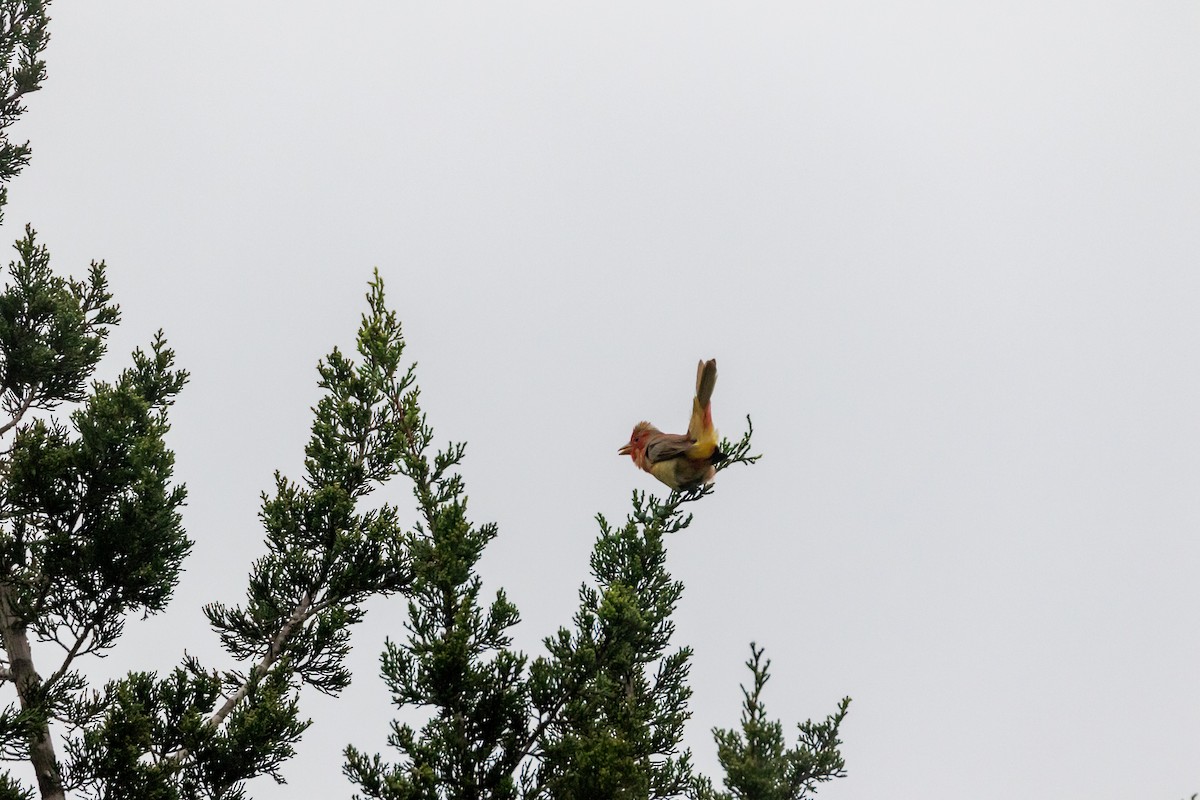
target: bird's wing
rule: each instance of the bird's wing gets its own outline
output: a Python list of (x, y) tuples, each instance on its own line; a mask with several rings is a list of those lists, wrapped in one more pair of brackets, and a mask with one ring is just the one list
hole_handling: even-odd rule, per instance
[(646, 444), (645, 453), (646, 459), (650, 464), (675, 458), (688, 453), (695, 443), (687, 434), (669, 434), (663, 433), (652, 436)]

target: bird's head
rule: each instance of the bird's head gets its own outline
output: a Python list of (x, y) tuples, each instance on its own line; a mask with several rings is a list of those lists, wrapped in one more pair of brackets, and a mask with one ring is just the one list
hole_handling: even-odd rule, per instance
[(659, 430), (648, 422), (642, 421), (635, 426), (632, 432), (629, 442), (618, 450), (619, 455), (630, 455), (636, 462), (640, 454), (645, 450), (647, 440), (653, 433), (657, 433)]

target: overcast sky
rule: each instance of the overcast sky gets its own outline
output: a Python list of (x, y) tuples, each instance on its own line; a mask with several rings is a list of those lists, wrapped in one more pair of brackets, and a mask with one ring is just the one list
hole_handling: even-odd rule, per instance
[[(319, 356), (351, 342), (372, 268), (378, 266), (405, 327), (429, 415), (441, 438), (469, 441), (465, 470), (474, 520), (499, 522), (501, 534), (480, 565), (488, 588), (505, 587), (524, 615), (516, 640), (528, 653), (572, 614), (596, 530), (593, 513), (622, 517), (631, 489), (658, 485), (614, 452), (643, 417), (667, 429), (685, 428), (697, 358), (719, 359), (714, 419), (733, 438), (752, 415), (761, 464), (724, 473), (690, 529), (669, 542), (671, 572), (686, 583), (675, 642), (695, 648), (688, 743), (705, 773), (718, 777), (710, 727), (736, 725), (749, 641), (765, 645), (775, 671), (764, 700), (786, 724), (829, 713), (844, 694), (855, 698), (843, 730), (849, 776), (821, 791), (829, 799), (1180, 798), (1200, 790), (1200, 13), (1196, 2), (389, 3), (59, 2), (54, 5), (48, 81), (13, 134), (33, 141), (33, 162), (11, 186), (4, 238), (32, 221), (63, 271), (83, 274), (90, 259), (106, 259), (123, 314), (105, 376), (162, 326), (193, 379), (175, 409), (172, 441), (190, 495), (184, 522), (196, 545), (168, 614), (131, 625), (121, 647), (93, 675), (177, 665), (185, 647), (212, 666), (229, 667), (198, 607), (242, 599), (248, 566), (263, 550), (257, 499), (276, 469), (300, 476)], [(337, 702), (308, 691), (301, 708), (315, 720), (281, 786), (256, 780), (255, 798), (349, 797), (339, 754), (346, 743), (381, 752), (392, 711), (377, 671), (384, 636), (402, 636), (403, 602), (376, 603), (354, 638), (355, 683)]]

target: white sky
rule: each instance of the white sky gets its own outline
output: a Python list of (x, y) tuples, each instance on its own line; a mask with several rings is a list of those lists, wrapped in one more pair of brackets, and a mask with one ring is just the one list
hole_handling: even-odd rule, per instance
[[(379, 266), (404, 324), (438, 435), (470, 442), (466, 470), (473, 517), (502, 528), (481, 567), (489, 588), (504, 585), (524, 615), (517, 642), (530, 653), (572, 613), (595, 532), (593, 513), (622, 517), (630, 489), (657, 485), (614, 453), (639, 418), (682, 429), (697, 358), (719, 358), (716, 421), (732, 437), (751, 413), (762, 463), (725, 473), (688, 532), (670, 541), (670, 568), (688, 587), (678, 612), (678, 643), (695, 647), (690, 745), (705, 773), (718, 773), (708, 728), (735, 725), (749, 640), (765, 645), (774, 665), (767, 710), (790, 725), (855, 698), (843, 730), (849, 777), (821, 791), (826, 798), (1169, 798), (1200, 792), (1200, 415), (1200, 7), (1193, 2), (397, 3), (60, 3), (54, 5), (48, 83), (14, 133), (33, 140), (34, 162), (12, 186), (4, 239), (32, 221), (63, 270), (81, 274), (90, 258), (106, 258), (123, 317), (106, 375), (161, 325), (194, 378), (177, 407), (172, 442), (191, 495), (184, 520), (196, 546), (169, 614), (130, 626), (122, 647), (93, 674), (174, 666), (186, 648), (214, 666), (229, 666), (198, 610), (202, 602), (240, 600), (249, 563), (263, 551), (256, 507), (276, 468), (299, 477), (319, 356), (351, 341), (372, 267)], [(376, 604), (355, 638), (355, 684), (336, 702), (308, 692), (302, 709), (316, 719), (281, 786), (255, 781), (256, 798), (349, 796), (339, 753), (346, 743), (381, 752), (391, 709), (376, 667), (384, 635), (402, 636), (403, 601)]]

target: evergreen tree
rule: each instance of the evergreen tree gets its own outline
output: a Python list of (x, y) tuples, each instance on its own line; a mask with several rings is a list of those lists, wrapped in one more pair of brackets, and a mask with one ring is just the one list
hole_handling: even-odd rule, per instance
[[(0, 355), (3, 359), (0, 401), (7, 417), (1, 428), (12, 436), (0, 464), (0, 637), (7, 658), (2, 677), (15, 688), (19, 707), (0, 712), (0, 747), (8, 758), (27, 758), (34, 768), (42, 798), (63, 797), (63, 784), (49, 723), (83, 725), (94, 709), (82, 698), (86, 682), (73, 667), (80, 656), (102, 654), (114, 646), (129, 615), (158, 613), (166, 607), (190, 544), (181, 527), (178, 509), (184, 498), (184, 487), (172, 485), (173, 455), (164, 443), (168, 408), (188, 377), (173, 367), (173, 355), (160, 334), (113, 383), (85, 384), (103, 353), (105, 333), (118, 319), (105, 285), (103, 264), (94, 264), (88, 281), (77, 282), (52, 275), (48, 255), (29, 230), (17, 246), (19, 258), (8, 266), (10, 281), (0, 298)], [(61, 647), (61, 660), (37, 670), (29, 637)], [(66, 422), (49, 413), (65, 403), (76, 404)]]
[(361, 510), (360, 502), (402, 469), (405, 444), (416, 435), (412, 370), (399, 370), (404, 346), (397, 317), (385, 307), (382, 282), (376, 275), (357, 337), (358, 363), (335, 349), (318, 367), (323, 395), (316, 407), (305, 459), (305, 479), (297, 484), (276, 473), (274, 495), (263, 495), (260, 517), (266, 531), (267, 554), (252, 565), (245, 606), (230, 608), (215, 602), (204, 609), (228, 654), (241, 666), (216, 673), (189, 657), (165, 678), (138, 672), (107, 685), (92, 703), (93, 715), (68, 746), (67, 785), (91, 796), (110, 798), (242, 798), (246, 779), (265, 774), (283, 782), (279, 769), (310, 722), (299, 715), (299, 687), (304, 684), (334, 696), (349, 684), (351, 676), (344, 666), (352, 626), (363, 619), (363, 601), (403, 590), (413, 581), (413, 570), (393, 505)]
[[(464, 457), (463, 445), (452, 445), (430, 460), (426, 453), (434, 437), (422, 413), (419, 435), (411, 439), (406, 465), (424, 522), (406, 537), (415, 564), (406, 640), (387, 643), (382, 659), (382, 674), (398, 709), (425, 712), (429, 720), (418, 732), (411, 724), (395, 722), (387, 743), (401, 755), (397, 764), (348, 746), (345, 771), (364, 796), (378, 800), (540, 798), (578, 799), (716, 797), (710, 780), (694, 775), (689, 751), (680, 749), (690, 692), (686, 682), (692, 650), (670, 647), (675, 628), (671, 618), (684, 587), (666, 571), (666, 538), (687, 528), (693, 519), (682, 507), (711, 493), (710, 487), (661, 499), (635, 491), (632, 512), (621, 527), (598, 518), (600, 530), (591, 558), (592, 582), (583, 584), (573, 624), (544, 639), (547, 653), (533, 660), (511, 649), (508, 629), (518, 622), (518, 612), (500, 590), (485, 614), (479, 603), (480, 579), (474, 569), (487, 543), (498, 534), (495, 525), (474, 526), (467, 521), (463, 482), (454, 470)], [(800, 793), (762, 795), (800, 798), (818, 782), (843, 774), (836, 733), (849, 700), (826, 723), (802, 723), (802, 743), (766, 766), (799, 781)], [(728, 786), (741, 787), (749, 770), (737, 760), (737, 735), (714, 730)], [(755, 651), (754, 721), (746, 733), (752, 750), (759, 747), (762, 732), (774, 731), (762, 720), (758, 694), (768, 676)], [(721, 445), (730, 456), (718, 469), (757, 461), (750, 453), (752, 427), (738, 443)]]
[[(298, 689), (303, 684), (334, 694), (351, 680), (344, 663), (351, 626), (361, 619), (363, 600), (405, 588), (413, 577), (393, 506), (361, 511), (358, 503), (400, 469), (401, 443), (413, 434), (404, 399), (413, 376), (398, 370), (404, 344), (396, 317), (383, 306), (382, 283), (373, 281), (357, 342), (359, 363), (335, 350), (318, 368), (324, 395), (317, 406), (301, 484), (276, 476), (275, 493), (262, 499), (267, 554), (253, 565), (244, 607), (210, 606), (204, 610), (237, 666), (217, 672), (188, 657), (166, 677), (138, 671), (93, 691), (78, 666), (83, 657), (104, 654), (116, 645), (128, 618), (164, 611), (190, 547), (178, 514), (186, 489), (172, 482), (174, 455), (165, 443), (170, 406), (188, 379), (160, 332), (113, 382), (89, 382), (105, 352), (105, 336), (120, 318), (107, 286), (104, 262), (93, 263), (85, 281), (56, 276), (47, 250), (27, 226), (0, 297), (0, 437), (7, 438), (0, 455), (0, 641), (5, 653), (0, 682), (13, 688), (16, 700), (0, 711), (0, 757), (30, 763), (41, 798), (64, 798), (69, 791), (104, 798), (241, 798), (243, 781), (260, 774), (275, 775), (308, 723), (298, 715)], [(14, 177), (29, 160), (30, 147), (10, 142), (7, 129), (25, 110), (21, 99), (45, 78), (46, 2), (0, 0), (0, 184)], [(15, 776), (0, 772), (0, 799), (35, 796)], [(58, 645), (62, 652), (51, 664), (34, 664), (32, 640)], [(8, 193), (0, 185), (0, 213)]]
[[(754, 646), (741, 732), (714, 730), (728, 794), (696, 775), (680, 740), (688, 713), (690, 648), (674, 645), (672, 618), (684, 588), (666, 569), (667, 539), (692, 523), (682, 508), (711, 492), (673, 493), (664, 500), (637, 492), (625, 523), (613, 527), (603, 518), (572, 623), (545, 639), (546, 653), (532, 660), (510, 646), (519, 613), (502, 591), (484, 601), (476, 565), (497, 527), (470, 523), (459, 466), (466, 450), (458, 443), (436, 453), (411, 366), (403, 369), (404, 337), (377, 275), (371, 283), (352, 358), (335, 349), (317, 366), (321, 388), (299, 482), (276, 474), (274, 491), (261, 497), (266, 554), (252, 565), (244, 605), (211, 604), (203, 610), (232, 662), (218, 669), (187, 656), (166, 676), (140, 670), (92, 689), (80, 665), (115, 648), (129, 618), (165, 611), (190, 546), (179, 516), (186, 489), (173, 481), (174, 455), (165, 443), (172, 403), (187, 381), (161, 331), (112, 382), (93, 380), (110, 329), (120, 321), (101, 262), (93, 263), (83, 281), (57, 276), (33, 229), (26, 227), (0, 293), (0, 545), (0, 685), (11, 686), (12, 702), (0, 712), (0, 757), (31, 765), (37, 794), (15, 776), (0, 772), (0, 799), (21, 798), (243, 798), (245, 780), (279, 772), (309, 723), (299, 712), (303, 685), (336, 696), (352, 679), (344, 664), (351, 630), (368, 598), (403, 593), (408, 599), (408, 635), (386, 644), (382, 674), (398, 708), (425, 713), (424, 725), (396, 722), (388, 742), (399, 752), (398, 764), (347, 747), (345, 772), (368, 798), (798, 798), (843, 771), (837, 738), (848, 700), (824, 723), (803, 722), (797, 747), (785, 749), (780, 724), (767, 721), (759, 696), (768, 672)], [(0, 218), (9, 181), (29, 160), (30, 148), (9, 142), (8, 129), (45, 76), (46, 2), (0, 0)], [(362, 502), (398, 476), (411, 482), (421, 522), (407, 532), (394, 505)], [(749, 429), (720, 467), (751, 464)], [(34, 664), (32, 641), (58, 647), (59, 657)]]
[[(103, 265), (95, 265), (88, 283), (56, 278), (30, 230), (17, 247), (21, 258), (10, 266), (10, 284), (0, 299), (0, 351), (3, 355), (3, 406), (12, 416), (3, 427), (14, 438), (0, 466), (0, 633), (7, 658), (2, 677), (16, 688), (19, 705), (0, 712), (0, 753), (33, 764), (41, 798), (58, 798), (77, 788), (86, 796), (113, 798), (242, 797), (242, 782), (261, 773), (274, 776), (308, 723), (298, 715), (298, 690), (301, 683), (334, 695), (350, 682), (344, 664), (351, 626), (362, 618), (361, 602), (408, 587), (413, 573), (392, 505), (363, 511), (358, 503), (400, 468), (401, 443), (413, 435), (405, 398), (412, 376), (398, 371), (403, 344), (395, 316), (384, 307), (381, 281), (373, 282), (358, 338), (359, 364), (335, 350), (318, 368), (324, 395), (317, 406), (301, 485), (276, 476), (276, 493), (262, 498), (268, 553), (253, 565), (245, 607), (208, 606), (205, 611), (229, 654), (244, 666), (217, 673), (188, 658), (166, 677), (137, 671), (94, 692), (73, 665), (79, 657), (111, 650), (131, 613), (160, 613), (169, 599), (189, 544), (177, 513), (185, 490), (170, 483), (174, 456), (164, 443), (168, 407), (187, 379), (160, 334), (114, 382), (83, 386), (103, 352), (103, 336), (118, 317), (104, 283)], [(31, 659), (30, 636), (62, 646), (63, 659), (44, 680)], [(69, 426), (53, 417), (25, 419), (32, 411), (50, 411), (74, 402)], [(56, 723), (70, 733), (61, 761), (50, 728)], [(8, 775), (0, 783), (0, 797), (26, 795)]]
[(763, 661), (763, 649), (751, 644), (751, 657), (746, 663), (752, 674), (752, 688), (741, 687), (744, 699), (740, 733), (734, 730), (714, 729), (719, 763), (725, 771), (726, 792), (715, 792), (709, 780), (701, 780), (698, 795), (703, 800), (801, 800), (816, 792), (817, 784), (845, 776), (844, 761), (839, 750), (839, 730), (851, 700), (845, 697), (835, 713), (819, 723), (807, 721), (799, 725), (798, 742), (794, 748), (786, 748), (782, 723), (768, 719), (760, 696), (769, 676), (770, 660)]
[(3, 221), (3, 208), (7, 201), (7, 183), (19, 173), (29, 160), (31, 151), (28, 143), (15, 144), (9, 139), (8, 129), (25, 111), (24, 96), (40, 89), (46, 75), (46, 64), (41, 57), (49, 41), (46, 3), (39, 0), (0, 0), (0, 221)]
[(518, 622), (517, 610), (500, 590), (485, 611), (480, 604), (481, 582), (474, 569), (486, 545), (498, 533), (494, 523), (476, 527), (467, 520), (463, 481), (455, 471), (465, 454), (463, 444), (453, 444), (429, 458), (434, 433), (418, 408), (416, 391), (408, 396), (408, 412), (418, 421), (406, 443), (404, 457), (405, 473), (411, 480), (422, 521), (404, 538), (413, 563), (414, 579), (409, 591), (409, 637), (401, 645), (388, 640), (383, 658), (383, 675), (397, 705), (427, 709), (431, 717), (418, 734), (410, 725), (395, 722), (388, 742), (405, 756), (402, 767), (387, 766), (379, 756), (369, 757), (348, 746), (345, 773), (371, 798), (509, 798), (515, 796), (514, 772), (528, 748), (529, 698), (524, 679), (525, 656), (511, 649), (508, 630)]
[[(172, 485), (173, 455), (162, 440), (168, 428), (167, 411), (188, 377), (173, 365), (173, 354), (160, 333), (113, 382), (88, 383), (105, 351), (104, 338), (120, 317), (108, 291), (104, 263), (93, 263), (85, 281), (59, 277), (51, 270), (49, 253), (27, 226), (0, 296), (0, 436), (7, 437), (0, 455), (0, 641), (6, 654), (0, 678), (15, 690), (15, 702), (0, 712), (0, 751), (7, 760), (26, 760), (32, 765), (41, 797), (63, 797), (63, 782), (50, 724), (80, 725), (94, 710), (84, 699), (85, 679), (73, 668), (79, 656), (102, 654), (114, 645), (129, 614), (155, 614), (165, 608), (190, 545), (181, 528), (178, 510), (185, 496), (183, 487)], [(46, 4), (27, 0), (0, 1), (0, 183), (8, 183), (29, 160), (30, 147), (10, 141), (8, 129), (24, 111), (23, 98), (40, 87), (46, 72), (41, 55), (48, 42)], [(38, 668), (33, 659), (31, 638), (60, 646), (61, 657)], [(0, 778), (0, 796), (19, 797), (29, 794), (9, 775)], [(0, 187), (0, 215), (7, 198), (7, 185)]]
[[(672, 614), (685, 588), (666, 571), (665, 537), (688, 528), (693, 518), (681, 506), (710, 494), (711, 488), (687, 493), (672, 492), (665, 502), (641, 492), (633, 494), (633, 510), (621, 527), (613, 527), (600, 515), (600, 532), (590, 561), (594, 585), (583, 584), (573, 632), (563, 629), (545, 641), (550, 657), (538, 662), (534, 674), (539, 713), (546, 724), (525, 779), (526, 797), (577, 798), (664, 798), (682, 795), (693, 783), (690, 752), (679, 750), (691, 692), (686, 683), (692, 651), (684, 646), (667, 653), (674, 631)], [(717, 468), (752, 462), (749, 431), (735, 447), (723, 442), (722, 450), (731, 456)]]

